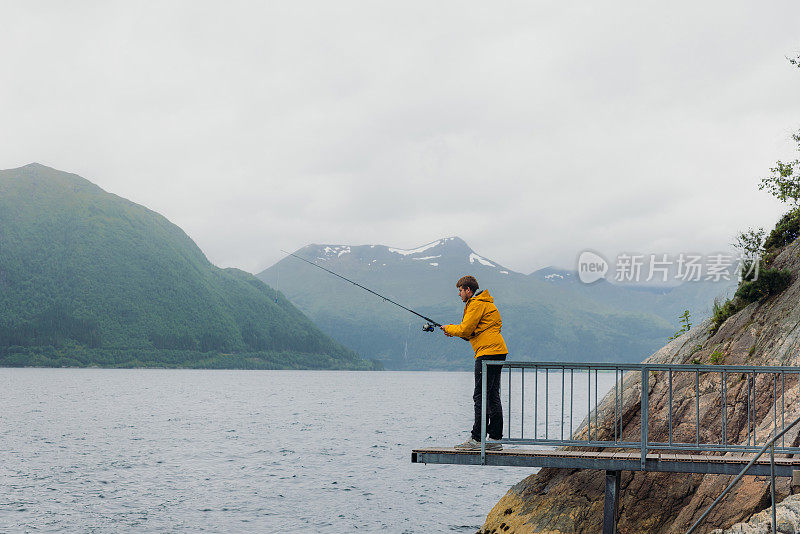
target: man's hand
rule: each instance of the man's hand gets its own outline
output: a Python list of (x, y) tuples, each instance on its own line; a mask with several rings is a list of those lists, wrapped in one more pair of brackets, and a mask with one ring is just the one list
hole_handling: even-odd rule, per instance
[(453, 337), (453, 335), (446, 332), (445, 330), (445, 326), (450, 326), (448, 325), (442, 325), (444, 326), (440, 326), (440, 328), (447, 337)]

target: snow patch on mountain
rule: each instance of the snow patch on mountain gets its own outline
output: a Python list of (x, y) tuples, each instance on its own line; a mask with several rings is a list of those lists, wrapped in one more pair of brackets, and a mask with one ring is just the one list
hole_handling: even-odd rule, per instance
[(428, 256), (422, 257), (418, 257), (412, 258), (410, 259), (418, 261), (421, 260), (427, 260), (431, 259), (440, 258), (441, 257), (441, 253), (440, 255)]
[(497, 267), (495, 265), (486, 259), (474, 253), (471, 253), (469, 257), (469, 261), (471, 264), (477, 261), (481, 264), (485, 266), (493, 267)]
[(433, 262), (429, 263), (429, 265), (436, 267), (438, 267), (438, 262)]
[(326, 257), (329, 256), (335, 255), (340, 258), (343, 255), (351, 252), (350, 246), (335, 246), (333, 247), (329, 246), (325, 246), (323, 249)]
[(560, 274), (554, 273), (547, 275), (544, 276), (545, 279), (552, 279), (556, 278), (560, 279), (564, 279), (564, 276)]
[(423, 252), (426, 250), (430, 249), (442, 244), (442, 240), (438, 240), (433, 242), (414, 249), (406, 249), (392, 248), (388, 248), (388, 251), (399, 254), (405, 256), (416, 254)]

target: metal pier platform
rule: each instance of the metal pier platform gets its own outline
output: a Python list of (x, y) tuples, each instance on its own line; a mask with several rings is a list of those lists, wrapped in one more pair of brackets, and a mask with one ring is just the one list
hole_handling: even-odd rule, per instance
[[(486, 451), (485, 465), (495, 466), (542, 467), (577, 469), (593, 469), (611, 471), (641, 471), (641, 457), (639, 452), (608, 452), (520, 449), (508, 449), (501, 451)], [(646, 457), (644, 470), (654, 472), (692, 473), (736, 475), (753, 459), (753, 454), (735, 455), (709, 455), (660, 453), (649, 453)], [(411, 463), (437, 464), (482, 465), (480, 451), (466, 451), (449, 448), (427, 448), (412, 450)], [(774, 458), (774, 476), (792, 477), (792, 470), (800, 469), (800, 458)], [(770, 458), (758, 459), (748, 471), (749, 476), (770, 476)]]
[[(795, 485), (800, 483), (800, 446), (795, 445), (796, 437), (786, 438), (785, 434), (800, 422), (800, 367), (721, 365), (628, 364), (484, 361), (482, 371), (481, 424), (482, 450), (465, 451), (452, 448), (421, 448), (412, 450), (411, 463), (506, 466), (537, 468), (586, 469), (605, 471), (605, 494), (602, 533), (616, 534), (621, 473), (626, 471), (736, 475), (726, 488), (686, 533), (692, 533), (744, 475), (768, 477), (772, 507), (772, 531), (776, 533), (775, 477), (792, 477)], [(500, 451), (485, 450), (487, 422), (487, 373), (489, 366), (500, 366), (508, 378), (505, 426), (507, 438), (500, 441), (507, 449)], [(666, 387), (666, 418), (662, 409), (652, 421), (649, 397), (651, 377)], [(601, 399), (597, 375), (601, 373), (613, 373), (614, 387)], [(680, 405), (684, 407), (680, 421), (674, 421), (676, 394), (684, 396)], [(701, 402), (701, 381), (704, 395), (719, 395), (718, 402)], [(623, 414), (638, 411), (638, 420), (623, 422)], [(635, 425), (637, 436), (624, 431), (628, 424)], [(576, 400), (586, 407), (585, 413), (578, 413)], [(684, 428), (679, 437), (675, 431), (676, 422)], [(575, 392), (586, 387), (583, 400)], [(525, 387), (526, 369), (530, 386)], [(791, 395), (790, 388), (796, 388), (797, 396)], [(652, 433), (661, 438), (653, 441)]]

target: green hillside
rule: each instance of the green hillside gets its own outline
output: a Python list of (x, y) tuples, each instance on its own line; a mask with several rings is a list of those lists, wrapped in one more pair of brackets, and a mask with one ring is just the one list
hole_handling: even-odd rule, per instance
[(275, 304), (275, 292), (255, 277), (236, 269), (221, 269), (212, 265), (192, 240), (180, 228), (149, 209), (107, 192), (81, 177), (35, 164), (0, 172), (0, 365), (72, 365), (246, 368), (330, 368), (365, 369), (373, 365), (323, 334), (299, 311), (283, 297)]

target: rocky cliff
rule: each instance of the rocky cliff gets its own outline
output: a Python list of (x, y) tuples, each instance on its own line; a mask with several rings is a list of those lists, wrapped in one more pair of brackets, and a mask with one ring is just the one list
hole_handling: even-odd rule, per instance
[[(769, 267), (791, 270), (791, 284), (784, 290), (748, 304), (716, 328), (707, 320), (666, 345), (645, 361), (650, 363), (800, 366), (800, 241), (773, 251)], [(600, 471), (543, 469), (514, 485), (489, 514), (480, 532), (575, 533), (601, 531), (605, 475)], [(618, 530), (622, 533), (663, 533), (684, 532), (732, 480), (732, 476), (623, 472), (621, 483)], [(725, 528), (747, 519), (769, 505), (769, 486), (763, 478), (745, 477), (704, 522), (702, 532)], [(676, 440), (695, 441), (694, 374), (681, 373), (674, 376), (673, 426)], [(721, 430), (720, 374), (710, 373), (701, 378), (700, 434), (703, 442), (718, 441)], [(746, 443), (748, 435), (747, 412), (745, 408), (747, 381), (738, 376), (727, 379), (728, 442)], [(668, 400), (667, 377), (665, 373), (651, 373), (649, 380), (650, 440), (666, 442), (668, 431)], [(622, 440), (638, 441), (641, 383), (638, 373), (629, 373), (625, 379), (625, 404), (622, 410)], [(772, 378), (765, 375), (756, 381), (755, 410), (757, 426), (756, 441), (763, 444), (772, 429), (773, 409)], [(777, 398), (777, 410), (785, 412), (786, 420), (797, 415), (798, 397), (798, 378), (786, 376), (786, 399)], [(601, 421), (601, 439), (613, 439), (613, 392), (597, 410)], [(775, 494), (780, 500), (789, 494), (789, 480), (779, 479)], [(786, 444), (797, 446), (800, 439), (796, 428), (787, 434)], [(584, 436), (587, 429), (583, 425), (575, 434)]]
[[(800, 533), (800, 495), (791, 495), (776, 505), (776, 518), (777, 532), (784, 534), (795, 534)], [(771, 529), (772, 517), (771, 510), (767, 509), (758, 513), (753, 516), (746, 522), (737, 523), (727, 529), (716, 529), (710, 534), (771, 534)]]

